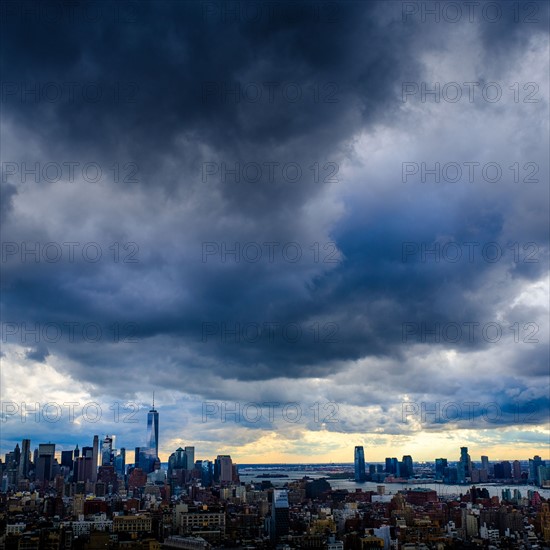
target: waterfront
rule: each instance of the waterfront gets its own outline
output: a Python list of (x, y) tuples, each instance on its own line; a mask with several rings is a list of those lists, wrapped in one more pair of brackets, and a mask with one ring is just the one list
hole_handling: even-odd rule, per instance
[[(268, 480), (276, 487), (281, 487), (290, 482), (301, 479), (306, 476), (312, 479), (326, 478), (332, 489), (343, 489), (353, 492), (358, 489), (365, 491), (377, 491), (377, 487), (381, 485), (385, 486), (385, 494), (395, 494), (399, 491), (408, 488), (420, 487), (435, 490), (441, 496), (465, 494), (472, 484), (454, 485), (431, 482), (427, 480), (410, 480), (406, 483), (389, 483), (367, 482), (361, 483), (355, 482), (352, 478), (353, 474), (350, 470), (350, 479), (332, 479), (328, 477), (330, 472), (342, 472), (342, 465), (334, 465), (334, 469), (326, 465), (318, 465), (317, 469), (314, 465), (267, 465), (263, 467), (252, 465), (244, 465), (239, 468), (239, 476), (241, 481), (247, 483), (252, 482), (259, 483)], [(544, 498), (550, 498), (550, 489), (537, 487), (533, 485), (522, 485), (486, 483), (484, 484), (475, 484), (476, 487), (487, 489), (490, 496), (502, 497), (502, 491), (508, 489), (513, 493), (513, 489), (518, 489), (522, 497), (526, 497), (529, 490), (536, 490)], [(266, 474), (284, 475), (286, 477), (264, 478)]]

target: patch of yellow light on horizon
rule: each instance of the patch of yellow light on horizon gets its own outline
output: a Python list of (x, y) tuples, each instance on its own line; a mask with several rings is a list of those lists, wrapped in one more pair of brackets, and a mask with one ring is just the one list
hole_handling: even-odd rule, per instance
[[(546, 452), (544, 445), (540, 445), (536, 442), (519, 442), (526, 433), (530, 433), (542, 440), (548, 437), (548, 430), (543, 426), (525, 426), (520, 429), (516, 426), (470, 430), (464, 429), (452, 430), (450, 425), (444, 431), (416, 431), (403, 434), (385, 434), (383, 428), (376, 432), (364, 433), (359, 432), (351, 433), (331, 432), (327, 428), (314, 431), (296, 425), (291, 434), (280, 431), (258, 432), (255, 440), (238, 445), (226, 440), (219, 443), (208, 442), (207, 449), (197, 441), (196, 452), (198, 457), (212, 459), (218, 454), (230, 454), (236, 463), (270, 463), (283, 462), (296, 463), (329, 462), (352, 463), (354, 446), (361, 445), (365, 447), (365, 457), (367, 462), (383, 462), (387, 456), (400, 458), (404, 455), (411, 455), (415, 461), (431, 461), (439, 457), (445, 457), (452, 461), (457, 460), (462, 446), (468, 447), (472, 460), (479, 461), (481, 455), (488, 455), (491, 460), (503, 460), (526, 459), (537, 454), (543, 456)], [(172, 451), (180, 444), (179, 440), (173, 440), (174, 444)]]
[[(368, 446), (369, 434), (353, 433), (338, 433), (325, 431), (305, 432), (300, 440), (286, 438), (280, 434), (272, 432), (263, 435), (257, 440), (236, 449), (225, 448), (231, 455), (235, 462), (252, 463), (303, 462), (352, 462), (354, 445), (363, 445), (365, 449), (366, 462), (383, 462), (387, 456), (397, 456), (400, 460), (403, 455), (411, 455), (415, 461), (432, 461), (436, 458), (443, 457), (456, 461), (460, 454), (460, 446), (467, 446), (472, 460), (479, 461), (481, 455), (488, 455), (491, 460), (503, 460), (526, 459), (537, 454), (544, 455), (544, 449), (531, 443), (519, 444), (515, 442), (508, 444), (498, 440), (502, 435), (493, 434), (484, 441), (482, 431), (463, 430), (447, 431), (435, 433), (418, 433), (406, 436), (400, 435), (386, 435), (387, 443), (382, 446)], [(538, 428), (530, 431), (545, 432)]]

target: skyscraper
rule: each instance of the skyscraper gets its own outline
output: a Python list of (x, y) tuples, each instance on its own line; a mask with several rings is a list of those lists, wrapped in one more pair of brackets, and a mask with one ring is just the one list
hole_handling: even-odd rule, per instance
[(467, 477), (471, 477), (471, 459), (467, 447), (460, 447), (460, 457), (459, 461), (457, 465), (457, 471), (458, 483), (465, 483)]
[(199, 462), (201, 467), (200, 471), (201, 475), (201, 483), (203, 487), (207, 487), (211, 486), (213, 477), (213, 471), (212, 462), (208, 460), (197, 461)]
[(21, 452), (18, 444), (17, 444), (13, 451), (10, 452), (5, 455), (5, 459), (4, 474), (6, 476), (7, 480), (8, 487), (16, 487), (19, 472), (19, 468)]
[(289, 509), (288, 494), (286, 490), (274, 490), (273, 493), (272, 512), (271, 517), (271, 537), (274, 542), (280, 539), (280, 537), (289, 535)]
[(221, 483), (227, 483), (232, 482), (233, 478), (233, 467), (232, 460), (230, 455), (218, 455), (215, 462), (215, 480)]
[(99, 440), (98, 435), (94, 435), (93, 442), (92, 450), (91, 465), (91, 481), (96, 483), (97, 479), (98, 458), (99, 456)]
[(94, 447), (83, 447), (81, 455), (77, 462), (78, 466), (75, 468), (77, 473), (77, 481), (85, 482), (90, 481), (97, 482), (97, 467), (96, 462), (94, 462)]
[(61, 466), (67, 469), (67, 473), (72, 471), (73, 469), (73, 451), (71, 450), (61, 451)]
[(146, 446), (141, 448), (136, 448), (136, 457), (138, 460), (139, 466), (146, 474), (153, 472), (155, 469), (160, 467), (160, 463), (158, 455), (158, 449), (159, 443), (158, 439), (159, 431), (159, 415), (154, 406), (154, 392), (152, 407), (149, 411), (147, 417), (147, 423)]
[(126, 471), (126, 450), (123, 446), (119, 452), (114, 459), (115, 472), (120, 475), (124, 475)]
[(363, 446), (356, 446), (354, 454), (355, 478), (355, 482), (364, 482), (366, 478), (365, 469), (364, 449)]
[(154, 393), (153, 395), (153, 404), (151, 409), (148, 413), (147, 420), (147, 445), (149, 450), (151, 454), (155, 454), (154, 455), (155, 460), (158, 456), (158, 446), (159, 424), (159, 414), (154, 407)]
[(400, 463), (396, 457), (392, 457), (391, 460), (391, 466), (392, 472), (396, 478), (401, 476), (401, 472)]
[(195, 447), (193, 446), (186, 446), (185, 448), (186, 462), (186, 469), (191, 471), (194, 467), (195, 463)]
[(402, 460), (401, 467), (401, 476), (405, 478), (409, 478), (414, 476), (413, 463), (412, 456), (410, 455), (404, 455)]
[(518, 480), (521, 479), (521, 465), (519, 461), (518, 460), (514, 460), (513, 465), (513, 475), (514, 479)]
[(17, 443), (14, 449), (13, 454), (14, 452), (14, 457), (15, 463), (17, 466), (18, 467), (20, 463), (21, 453), (18, 443)]
[(19, 479), (27, 479), (30, 467), (30, 443), (31, 443), (30, 439), (23, 439), (22, 442), (21, 452), (19, 464)]
[(187, 463), (186, 454), (183, 448), (179, 447), (177, 448), (174, 454), (174, 458), (173, 465), (174, 469), (186, 469), (187, 467)]
[(42, 484), (46, 484), (52, 479), (52, 475), (55, 455), (55, 444), (49, 444), (39, 444), (38, 453), (38, 459), (36, 467), (36, 480)]
[(77, 444), (73, 452), (73, 461), (74, 459), (73, 466), (73, 481), (77, 482), (78, 478), (78, 472), (79, 464), (80, 452), (79, 448)]
[(385, 470), (387, 474), (392, 475), (396, 477), (400, 477), (401, 473), (401, 464), (395, 456), (391, 458), (385, 458)]
[(448, 466), (448, 462), (446, 458), (436, 458), (435, 461), (435, 479), (440, 480), (444, 479), (445, 470)]
[(104, 466), (112, 465), (113, 461), (113, 437), (108, 435), (107, 434), (102, 443), (101, 454), (101, 465)]
[(543, 461), (539, 455), (535, 455), (533, 459), (529, 459), (529, 479), (534, 480), (537, 485), (540, 485), (539, 468), (541, 466), (546, 466), (545, 461)]

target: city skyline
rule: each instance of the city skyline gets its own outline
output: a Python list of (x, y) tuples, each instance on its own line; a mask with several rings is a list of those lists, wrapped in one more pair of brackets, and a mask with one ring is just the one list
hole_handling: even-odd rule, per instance
[[(152, 405), (146, 420), (146, 446), (134, 448), (134, 461), (124, 446), (117, 449), (116, 435), (94, 436), (92, 445), (56, 452), (56, 443), (40, 443), (32, 449), (32, 442), (26, 438), (0, 461), (0, 505), (8, 521), (0, 536), (0, 543), (8, 541), (7, 549), (53, 538), (54, 547), (89, 548), (100, 538), (102, 547), (117, 547), (121, 537), (138, 549), (144, 543), (159, 550), (160, 542), (191, 550), (231, 541), (241, 542), (245, 534), (254, 548), (278, 548), (280, 540), (300, 549), (302, 540), (329, 550), (353, 550), (355, 539), (378, 548), (396, 548), (399, 541), (437, 540), (453, 548), (456, 540), (514, 541), (513, 548), (526, 549), (520, 540), (533, 544), (539, 539), (550, 542), (550, 462), (536, 455), (526, 461), (496, 461), (483, 454), (477, 462), (465, 446), (460, 446), (458, 460), (440, 457), (429, 463), (415, 461), (411, 455), (386, 457), (384, 463), (366, 462), (364, 446), (353, 447), (353, 463), (344, 464), (239, 466), (229, 454), (197, 459), (195, 445), (180, 446), (172, 452), (165, 469), (158, 458), (161, 413)], [(311, 512), (325, 500), (321, 515)], [(536, 522), (525, 521), (536, 512)], [(109, 544), (111, 530), (116, 533)]]
[[(115, 492), (119, 484), (135, 483), (139, 479), (141, 485), (168, 482), (171, 487), (197, 482), (204, 487), (211, 487), (213, 483), (227, 484), (240, 483), (239, 467), (228, 454), (218, 454), (216, 459), (195, 458), (195, 446), (180, 447), (172, 452), (165, 468), (159, 460), (151, 460), (150, 448), (142, 449), (136, 446), (133, 463), (130, 454), (124, 447), (116, 449), (113, 444), (116, 436), (106, 436), (99, 450), (99, 436), (93, 435), (93, 445), (69, 450), (56, 450), (56, 443), (39, 443), (31, 453), (31, 442), (26, 438), (0, 460), (0, 491), (8, 491), (35, 484), (44, 491), (54, 479), (63, 478), (65, 482), (86, 484), (110, 481)], [(396, 457), (386, 457), (383, 464), (370, 461), (366, 465), (363, 446), (355, 446), (354, 451), (354, 463), (333, 464), (338, 477), (347, 470), (348, 480), (353, 481), (360, 486), (366, 483), (430, 484), (439, 484), (460, 486), (473, 485), (484, 488), (488, 484), (512, 484), (516, 486), (535, 486), (550, 492), (550, 462), (537, 455), (527, 460), (502, 461), (489, 459), (486, 455), (480, 456), (480, 461), (472, 460), (467, 447), (461, 447), (458, 459), (437, 458), (432, 461), (414, 461), (412, 455), (404, 455), (401, 461)], [(326, 464), (317, 465), (331, 477)], [(280, 467), (293, 468), (290, 463)], [(270, 464), (267, 471), (278, 465)], [(250, 471), (244, 464), (243, 472)]]
[[(140, 454), (149, 465), (141, 467), (151, 468), (155, 458), (158, 456), (162, 464), (168, 464), (170, 455), (174, 452), (175, 446), (162, 453), (158, 453), (159, 445), (162, 441), (162, 436), (160, 417), (160, 411), (155, 408), (153, 395), (153, 401), (147, 413), (145, 425), (144, 436), (132, 441), (119, 438), (115, 432), (93, 435), (92, 445), (96, 458), (96, 463), (101, 464), (105, 453), (108, 459), (113, 460), (113, 451), (123, 449), (128, 452), (139, 449)], [(297, 462), (283, 461), (279, 464), (325, 464), (329, 462), (344, 464), (354, 464), (356, 481), (363, 480), (368, 473), (365, 469), (365, 465), (387, 463), (388, 459), (386, 450), (366, 447), (367, 455), (363, 445), (355, 446), (353, 460), (305, 460)], [(204, 456), (223, 455), (227, 452), (240, 462), (243, 457), (246, 464), (277, 464), (276, 461), (263, 460), (258, 462), (250, 461), (245, 452), (238, 449), (222, 446), (209, 453), (206, 447)], [(468, 447), (460, 444), (460, 455), (455, 459), (452, 454), (446, 457), (450, 464), (456, 462), (463, 469), (463, 473), (468, 470), (468, 465), (470, 458)], [(58, 445), (56, 454), (60, 459), (62, 451), (72, 451), (75, 446), (83, 448), (90, 444), (91, 431), (86, 438), (82, 438), (75, 443)], [(514, 455), (505, 457), (497, 456), (492, 458), (493, 461), (522, 460), (527, 461), (526, 457)], [(416, 463), (435, 463), (438, 459), (434, 456), (422, 455), (420, 459), (415, 455)], [(528, 456), (542, 455), (544, 459), (550, 460), (550, 452), (548, 448), (541, 447), (538, 451)], [(191, 448), (196, 449), (195, 441), (181, 439), (178, 448), (184, 446), (186, 450)], [(486, 454), (488, 448), (480, 449), (480, 462), (483, 466), (484, 461), (488, 461)], [(5, 449), (0, 449), (0, 454), (4, 454), (14, 449), (4, 442)], [(441, 455), (446, 454), (440, 449), (436, 449), (435, 453)], [(23, 444), (30, 439), (32, 444), (32, 438), (22, 437)], [(390, 454), (400, 454), (393, 447)], [(403, 460), (407, 457), (412, 461), (409, 454), (403, 454)], [(14, 444), (19, 445), (21, 439)], [(349, 448), (344, 451), (349, 454)], [(169, 444), (174, 445), (173, 440)], [(47, 443), (43, 440), (41, 444)], [(544, 455), (545, 450), (548, 456)], [(397, 474), (397, 470), (392, 471)]]

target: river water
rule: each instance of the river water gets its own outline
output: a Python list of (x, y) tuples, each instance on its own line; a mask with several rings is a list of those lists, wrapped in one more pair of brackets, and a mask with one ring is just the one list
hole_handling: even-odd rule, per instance
[[(333, 489), (346, 489), (351, 492), (360, 489), (364, 491), (377, 491), (377, 486), (385, 485), (385, 494), (394, 494), (403, 489), (419, 487), (435, 490), (440, 496), (465, 494), (471, 485), (451, 485), (430, 482), (426, 483), (412, 480), (406, 483), (384, 483), (370, 482), (358, 483), (350, 479), (327, 479)], [(254, 482), (259, 483), (264, 480), (268, 480), (276, 487), (281, 487), (290, 481), (302, 479), (305, 475), (313, 479), (327, 477), (327, 471), (321, 469), (317, 470), (313, 467), (305, 467), (301, 469), (280, 469), (276, 467), (258, 468), (239, 467), (239, 477), (242, 482)], [(544, 489), (531, 485), (474, 484), (478, 487), (487, 489), (490, 496), (497, 496), (501, 498), (503, 490), (510, 489), (513, 496), (513, 489), (518, 489), (523, 497), (527, 497), (528, 490), (535, 490), (546, 499), (550, 498), (550, 489)], [(284, 475), (288, 477), (258, 477), (263, 474), (276, 475)]]

